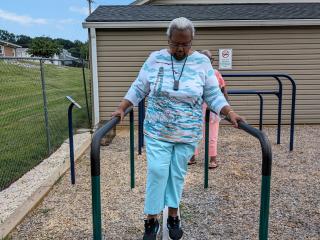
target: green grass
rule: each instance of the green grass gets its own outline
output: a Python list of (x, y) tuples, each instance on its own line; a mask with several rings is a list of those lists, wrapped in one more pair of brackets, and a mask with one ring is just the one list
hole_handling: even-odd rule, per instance
[[(44, 115), (42, 88), (40, 74), (40, 66), (35, 62), (31, 63), (21, 62), (17, 64), (0, 60), (0, 134), (0, 190), (5, 188), (18, 178), (41, 162), (44, 158), (48, 157), (49, 153), (47, 143)], [(74, 128), (81, 127), (88, 127), (88, 122), (82, 72), (82, 68), (66, 67), (60, 67), (52, 65), (44, 65), (44, 73), (46, 85), (47, 102), (49, 122), (50, 138), (51, 146), (50, 153), (59, 147), (68, 136), (68, 128), (67, 111), (69, 104), (65, 96), (70, 95), (83, 107), (81, 110), (74, 108), (73, 113), (73, 124)], [(86, 70), (87, 90), (89, 91), (88, 82), (90, 73)], [(88, 92), (88, 99), (90, 95)]]

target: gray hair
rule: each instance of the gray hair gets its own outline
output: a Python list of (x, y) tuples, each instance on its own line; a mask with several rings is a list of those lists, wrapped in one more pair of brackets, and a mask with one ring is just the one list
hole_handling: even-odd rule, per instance
[(207, 50), (201, 50), (200, 53), (208, 57), (209, 59), (211, 55), (212, 58), (212, 54), (211, 51), (206, 49)]
[(168, 38), (171, 38), (173, 30), (190, 30), (193, 38), (195, 34), (195, 29), (193, 23), (188, 19), (184, 17), (178, 17), (180, 18), (173, 19), (170, 23), (167, 30), (166, 35), (167, 33)]

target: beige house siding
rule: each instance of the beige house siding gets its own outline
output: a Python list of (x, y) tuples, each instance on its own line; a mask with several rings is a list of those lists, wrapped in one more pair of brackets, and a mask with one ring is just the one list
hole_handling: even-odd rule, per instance
[[(320, 28), (273, 28), (269, 28), (231, 28), (197, 29), (193, 44), (193, 48), (197, 50), (204, 49), (211, 49), (218, 61), (218, 48), (233, 48), (233, 71), (220, 71), (224, 73), (267, 72), (287, 73), (296, 80), (297, 90), (296, 123), (309, 123), (320, 124)], [(125, 30), (115, 30), (97, 29), (97, 44), (100, 111), (101, 120), (109, 119), (111, 113), (116, 108), (136, 76), (144, 61), (151, 52), (166, 47), (167, 41), (165, 34), (165, 29)], [(249, 123), (254, 124), (258, 123), (259, 109), (259, 100), (257, 96), (230, 96), (231, 102), (235, 110), (246, 117)], [(229, 89), (276, 89), (277, 84), (275, 80), (265, 79), (225, 78)], [(265, 96), (264, 119), (266, 124), (275, 124), (277, 115), (277, 96)], [(284, 84), (283, 119), (285, 124), (289, 122), (290, 106), (290, 84)]]
[(233, 3), (231, 4), (243, 3), (247, 3), (245, 4), (252, 3), (285, 3), (289, 2), (293, 3), (300, 2), (320, 2), (320, 0), (153, 0), (155, 1), (150, 1), (145, 3), (145, 4), (156, 5), (160, 5), (179, 4), (226, 4)]

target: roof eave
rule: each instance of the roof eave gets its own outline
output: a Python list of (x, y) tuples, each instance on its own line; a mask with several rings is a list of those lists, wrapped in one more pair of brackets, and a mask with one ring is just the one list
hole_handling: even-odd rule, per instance
[(144, 5), (145, 3), (152, 2), (152, 0), (137, 0), (133, 2), (129, 5)]
[(21, 48), (22, 46), (8, 42), (1, 40), (0, 39), (0, 43), (3, 43), (4, 45), (9, 46), (15, 48)]
[[(271, 26), (315, 26), (320, 25), (320, 19), (283, 19), (279, 20), (225, 20), (203, 21), (193, 21), (195, 27), (238, 27)], [(171, 21), (131, 21), (129, 22), (83, 22), (83, 28), (109, 28), (113, 29), (130, 28), (166, 28)]]

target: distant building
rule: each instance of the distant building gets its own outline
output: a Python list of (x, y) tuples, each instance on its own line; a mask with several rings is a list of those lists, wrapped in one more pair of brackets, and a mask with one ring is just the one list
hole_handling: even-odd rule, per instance
[(17, 48), (16, 51), (16, 57), (33, 57), (27, 52), (28, 48)]
[[(77, 58), (72, 56), (70, 52), (68, 50), (64, 49), (63, 48), (60, 54), (55, 54), (51, 57), (55, 60), (53, 62), (49, 61), (44, 61), (47, 63), (52, 63), (56, 65), (71, 65), (75, 64), (72, 62), (75, 61), (80, 60)], [(28, 48), (17, 48), (16, 51), (16, 57), (23, 57), (27, 58), (28, 57), (32, 57), (32, 55), (28, 53)], [(60, 61), (58, 61), (62, 59), (67, 61)]]
[[(62, 49), (61, 53), (59, 55), (55, 54), (53, 57), (56, 61), (53, 62), (53, 64), (58, 65), (64, 65), (71, 66), (75, 65), (75, 61), (76, 63), (79, 59), (75, 57), (73, 57), (69, 51), (65, 49)], [(66, 61), (58, 61), (62, 59)]]
[(21, 48), (21, 46), (11, 43), (1, 40), (0, 41), (0, 56), (5, 57), (14, 57), (18, 54), (16, 54), (16, 50), (19, 48)]

